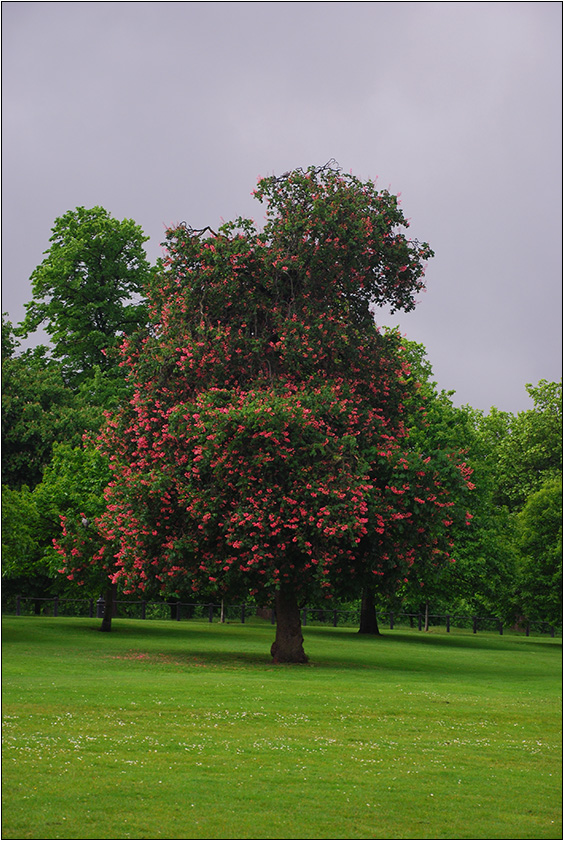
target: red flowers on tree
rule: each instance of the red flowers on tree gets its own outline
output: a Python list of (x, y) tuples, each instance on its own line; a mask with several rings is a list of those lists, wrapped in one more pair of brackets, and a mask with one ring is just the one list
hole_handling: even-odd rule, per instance
[[(212, 583), (224, 594), (248, 592), (276, 601), (277, 631), (272, 653), (277, 661), (305, 661), (298, 607), (313, 589), (383, 574), (384, 568), (402, 576), (417, 559), (417, 547), (427, 540), (440, 552), (438, 521), (446, 531), (450, 503), (437, 471), (407, 447), (404, 406), (413, 394), (397, 334), (377, 332), (371, 308), (384, 303), (395, 309), (411, 309), (423, 284), (423, 261), (433, 254), (427, 245), (408, 240), (401, 229), (408, 227), (395, 197), (328, 165), (260, 180), (254, 195), (266, 205), (266, 225), (258, 232), (250, 220), (239, 219), (216, 232), (179, 226), (166, 232), (166, 257), (148, 292), (153, 322), (148, 335), (125, 342), (122, 355), (135, 391), (130, 403), (109, 419), (99, 446), (109, 454), (114, 477), (106, 492), (107, 510), (97, 522), (101, 553), (114, 553), (113, 579), (141, 592), (156, 579), (165, 594), (190, 584), (194, 591)], [(419, 509), (433, 509), (430, 535)], [(76, 556), (68, 553), (66, 573), (71, 574)]]

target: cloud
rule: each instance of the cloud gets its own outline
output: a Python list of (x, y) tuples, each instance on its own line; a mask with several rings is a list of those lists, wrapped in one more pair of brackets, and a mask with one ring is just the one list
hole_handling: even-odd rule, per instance
[(55, 217), (76, 206), (100, 204), (118, 218), (133, 217), (150, 236), (149, 255), (155, 260), (166, 225), (184, 220), (198, 227), (242, 215), (262, 220), (263, 209), (250, 195), (258, 176), (337, 159), (344, 169), (400, 193), (413, 236), (429, 241), (436, 253), (427, 270), (428, 289), (415, 312), (404, 316), (381, 314), (388, 324), (399, 322), (411, 338), (425, 343), (440, 386), (457, 390), (457, 399), (486, 410), (493, 404), (514, 411), (530, 405), (523, 384), (561, 375), (561, 5), (552, 3), (3, 3), (4, 41), (3, 107), (4, 149), (4, 307), (17, 322), (30, 295), (29, 275), (42, 258)]

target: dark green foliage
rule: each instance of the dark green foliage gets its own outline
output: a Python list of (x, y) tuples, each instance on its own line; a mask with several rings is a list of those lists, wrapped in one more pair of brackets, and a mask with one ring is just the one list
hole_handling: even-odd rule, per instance
[(546, 480), (539, 490), (530, 495), (524, 507), (518, 516), (518, 545), (521, 555), (518, 567), (517, 585), (518, 603), (527, 619), (533, 621), (545, 621), (556, 626), (562, 622), (562, 558), (563, 552), (562, 529), (562, 477), (553, 477)]
[(78, 383), (97, 365), (103, 370), (115, 367), (116, 361), (112, 351), (125, 335), (130, 335), (147, 321), (146, 307), (141, 299), (152, 272), (142, 245), (148, 239), (132, 220), (116, 221), (102, 206), (89, 209), (78, 207), (55, 220), (47, 256), (31, 275), (33, 298), (27, 305), (27, 316), (18, 331), (19, 335), (26, 336), (43, 324), (51, 339), (53, 357), (62, 363), (66, 377)]
[[(45, 469), (42, 481), (31, 492), (25, 485), (18, 491), (3, 486), (2, 532), (3, 536), (2, 575), (9, 588), (28, 594), (30, 587), (38, 583), (44, 588), (60, 593), (72, 589), (69, 581), (58, 574), (60, 559), (52, 542), (61, 535), (62, 520), (72, 522), (75, 529), (80, 531), (86, 541), (89, 534), (88, 523), (104, 509), (103, 492), (110, 478), (107, 459), (91, 446), (74, 448), (68, 444), (54, 444), (52, 459)], [(98, 571), (81, 579), (90, 586), (85, 589), (93, 594), (99, 592), (101, 577)], [(81, 591), (80, 596), (86, 595), (86, 591)]]
[(78, 445), (88, 422), (80, 408), (76, 393), (66, 384), (60, 366), (47, 358), (43, 347), (16, 356), (12, 355), (4, 359), (2, 365), (2, 483), (16, 489), (28, 484), (31, 489), (40, 482), (44, 468), (50, 461), (53, 445), (56, 441), (66, 440), (74, 445)]
[(562, 474), (562, 382), (549, 382), (542, 379), (536, 387), (527, 384), (527, 390), (535, 404), (533, 409), (521, 412), (515, 417), (494, 410), (482, 421), (481, 430), (489, 443), (491, 455), (495, 458), (494, 502), (498, 505), (506, 506), (510, 511), (517, 511), (522, 509), (530, 495), (540, 489), (545, 480)]

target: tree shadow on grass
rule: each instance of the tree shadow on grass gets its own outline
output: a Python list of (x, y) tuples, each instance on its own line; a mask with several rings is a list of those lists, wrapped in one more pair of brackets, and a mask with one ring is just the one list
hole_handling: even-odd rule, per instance
[(338, 651), (339, 645), (333, 645), (325, 651), (319, 651), (319, 646), (308, 647), (306, 638), (306, 651), (311, 658), (307, 664), (276, 664), (269, 655), (270, 639), (256, 645), (257, 650), (244, 650), (244, 641), (238, 640), (243, 650), (229, 650), (234, 639), (224, 636), (225, 645), (218, 647), (208, 640), (186, 634), (182, 639), (185, 647), (167, 646), (165, 638), (159, 637), (163, 644), (155, 646), (146, 638), (147, 645), (143, 646), (143, 639), (135, 638), (135, 648), (99, 651), (102, 659), (121, 661), (129, 668), (155, 669), (175, 672), (272, 673), (278, 672), (287, 676), (302, 676), (307, 672), (321, 674), (325, 672), (344, 674), (349, 673), (371, 675), (395, 674), (400, 675), (422, 675), (431, 680), (446, 676), (455, 677), (504, 678), (498, 662), (486, 662), (475, 658), (455, 657), (453, 661), (443, 655), (439, 659), (419, 658), (414, 647), (406, 646), (402, 640), (400, 646), (395, 646), (391, 657), (389, 646), (385, 657), (378, 658), (378, 643), (366, 640), (360, 649), (355, 645), (353, 650), (344, 641), (342, 653)]
[[(530, 649), (561, 650), (561, 640), (542, 641), (489, 634), (438, 634), (401, 630), (384, 632), (379, 636), (359, 635), (355, 628), (304, 627), (305, 649), (310, 659), (307, 664), (275, 664), (270, 655), (270, 646), (274, 640), (275, 630), (273, 626), (190, 622), (161, 622), (121, 619), (112, 622), (112, 631), (108, 634), (100, 633), (100, 622), (92, 619), (68, 628), (69, 634), (90, 639), (88, 650), (103, 659), (128, 662), (128, 666), (152, 667), (178, 669), (221, 669), (229, 671), (268, 670), (295, 670), (297, 675), (305, 670), (324, 670), (376, 672), (404, 672), (434, 675), (444, 674), (449, 667), (445, 657), (449, 649), (455, 652), (523, 652)], [(42, 619), (40, 623), (23, 621), (2, 641), (51, 645), (66, 634), (60, 619)], [(463, 663), (457, 658), (455, 671), (459, 673), (490, 672), (494, 674), (497, 667), (484, 663)], [(434, 650), (443, 652), (436, 662), (409, 656), (410, 652)], [(99, 643), (92, 652), (93, 632), (99, 633)], [(44, 627), (47, 633), (37, 637), (37, 624)], [(77, 643), (76, 654), (81, 655), (81, 644)]]
[[(175, 622), (156, 625), (149, 621), (128, 626), (129, 620), (114, 621), (112, 633), (115, 639), (130, 639), (137, 652), (146, 654), (145, 666), (154, 665), (184, 669), (219, 669), (230, 671), (267, 670), (297, 670), (326, 670), (376, 672), (407, 672), (414, 674), (443, 675), (452, 667), (457, 674), (495, 675), (498, 671), (498, 665), (488, 665), (483, 661), (447, 663), (443, 654), (437, 662), (410, 657), (410, 652), (430, 650), (474, 653), (515, 652), (551, 647), (561, 650), (561, 640), (539, 642), (529, 639), (495, 635), (485, 632), (475, 634), (441, 634), (399, 630), (384, 632), (380, 636), (360, 635), (355, 628), (304, 627), (304, 646), (310, 662), (303, 664), (276, 664), (270, 656), (270, 647), (275, 637), (275, 628), (269, 625), (261, 626), (234, 624)], [(387, 650), (386, 657), (379, 658), (378, 651), (382, 646)], [(390, 646), (398, 653), (390, 659)], [(341, 640), (343, 644), (342, 654), (337, 651)]]
[(377, 645), (381, 643), (391, 642), (407, 646), (428, 646), (444, 648), (460, 648), (476, 650), (523, 650), (523, 646), (541, 648), (546, 649), (547, 644), (562, 648), (562, 640), (547, 637), (542, 642), (530, 638), (504, 635), (495, 635), (491, 632), (479, 632), (475, 634), (463, 634), (451, 633), (437, 634), (420, 631), (406, 631), (402, 630), (382, 632), (378, 635), (364, 635), (350, 629), (307, 628), (306, 632), (310, 635), (322, 635), (330, 633), (332, 638), (339, 637), (346, 638), (349, 642), (353, 639), (364, 645)]
[[(126, 659), (157, 663), (193, 668), (204, 667), (218, 667), (230, 669), (240, 669), (254, 666), (265, 667), (277, 667), (270, 655), (270, 648), (275, 636), (275, 628), (267, 626), (222, 625), (172, 621), (168, 624), (156, 626), (150, 621), (142, 624), (128, 625), (128, 620), (114, 621), (109, 635), (113, 640), (130, 641), (135, 648), (123, 653), (122, 659)], [(233, 650), (233, 645), (240, 646), (240, 650)], [(109, 644), (108, 649), (115, 648)]]

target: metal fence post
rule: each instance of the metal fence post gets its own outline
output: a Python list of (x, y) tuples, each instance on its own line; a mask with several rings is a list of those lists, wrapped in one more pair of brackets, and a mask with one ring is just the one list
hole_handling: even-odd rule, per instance
[(333, 612), (333, 626), (336, 627), (337, 627), (338, 617), (338, 613), (336, 609)]
[(212, 623), (213, 621), (213, 616), (214, 608), (213, 604), (210, 603), (209, 606), (209, 622)]
[(393, 630), (394, 626), (394, 616), (393, 612), (390, 612), (390, 630)]
[(420, 612), (418, 615), (418, 630), (421, 631), (422, 629), (422, 616)]
[(242, 604), (241, 607), (241, 623), (244, 624), (245, 622), (245, 604)]
[(499, 634), (502, 635), (503, 635), (503, 623), (500, 619), (499, 624)]
[(16, 598), (16, 615), (19, 616), (21, 615), (21, 600), (19, 594)]
[(449, 633), (450, 631), (450, 615), (447, 614), (446, 619), (446, 632)]
[(477, 632), (477, 617), (474, 616), (473, 619), (473, 633), (476, 634)]

